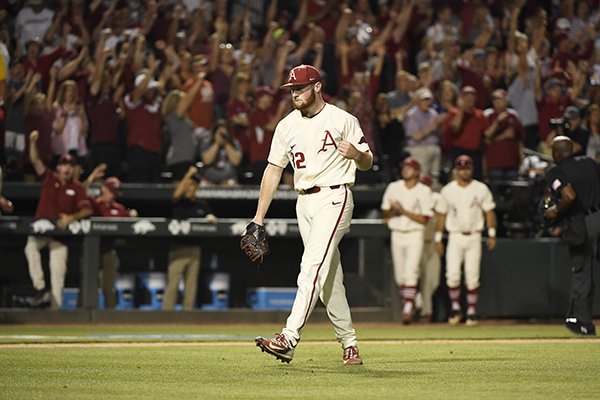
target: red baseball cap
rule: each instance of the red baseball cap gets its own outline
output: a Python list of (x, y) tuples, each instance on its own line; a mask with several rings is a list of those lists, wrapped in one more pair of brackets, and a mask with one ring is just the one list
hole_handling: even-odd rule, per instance
[(107, 178), (106, 178), (103, 184), (105, 186), (114, 194), (116, 195), (120, 194), (121, 185), (122, 185), (121, 181), (116, 177), (109, 177)]
[(460, 155), (455, 161), (455, 167), (459, 169), (467, 169), (472, 167), (474, 162), (473, 163), (473, 159), (469, 156), (467, 155)]
[(312, 83), (319, 82), (321, 79), (320, 73), (318, 69), (310, 65), (306, 65), (302, 64), (290, 70), (287, 83), (281, 86), (282, 89), (287, 89), (296, 86), (300, 86), (307, 85)]
[(418, 160), (413, 157), (408, 157), (404, 159), (402, 164), (403, 166), (405, 165), (410, 166), (416, 170), (419, 170), (420, 172), (421, 166)]
[(63, 164), (67, 164), (76, 165), (77, 163), (76, 159), (70, 154), (66, 153), (62, 155), (61, 155), (57, 163), (58, 165)]

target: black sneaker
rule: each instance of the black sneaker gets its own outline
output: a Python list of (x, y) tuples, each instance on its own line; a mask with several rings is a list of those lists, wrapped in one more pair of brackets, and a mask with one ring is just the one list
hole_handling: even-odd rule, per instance
[(567, 318), (565, 322), (565, 327), (575, 334), (586, 336), (595, 336), (596, 334), (595, 326), (592, 324), (585, 324), (578, 321), (577, 318)]
[(448, 318), (448, 323), (451, 325), (457, 325), (460, 321), (462, 318), (460, 311), (456, 310), (452, 310)]
[(479, 317), (475, 314), (468, 314), (466, 318), (465, 325), (468, 326), (474, 326), (478, 324)]
[(27, 300), (29, 307), (36, 308), (42, 308), (42, 309), (50, 307), (51, 303), (51, 295), (50, 291), (46, 290), (38, 290), (35, 295), (28, 297)]

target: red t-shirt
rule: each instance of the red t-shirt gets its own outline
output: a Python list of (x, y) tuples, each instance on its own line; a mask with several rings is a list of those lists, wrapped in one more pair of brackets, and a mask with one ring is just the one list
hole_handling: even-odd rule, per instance
[(99, 94), (93, 97), (90, 95), (86, 104), (87, 112), (89, 119), (90, 135), (90, 141), (92, 144), (103, 143), (117, 143), (118, 139), (118, 120), (119, 118), (117, 110), (118, 106), (114, 101), (112, 95), (112, 91), (107, 94)]
[[(509, 139), (505, 139), (498, 141), (493, 141), (488, 144), (486, 148), (486, 159), (487, 169), (494, 169), (509, 168), (518, 169), (520, 164), (520, 144), (524, 137), (524, 130), (518, 118), (513, 114), (509, 114), (509, 116), (499, 123), (495, 134), (499, 135), (507, 129), (512, 127), (514, 131), (514, 137)], [(490, 124), (497, 118), (498, 113), (494, 111), (488, 118)]]
[(566, 108), (573, 103), (568, 95), (565, 96), (561, 97), (558, 102), (553, 102), (547, 97), (543, 98), (541, 102), (537, 102), (538, 119), (539, 135), (540, 139), (545, 140), (551, 130), (549, 124), (550, 120), (556, 118), (561, 118)]
[[(212, 84), (209, 81), (205, 80), (202, 85), (198, 93), (192, 101), (189, 111), (189, 116), (195, 126), (207, 129), (212, 129), (213, 121), (214, 99), (214, 92)], [(183, 87), (184, 92), (189, 92), (194, 83), (196, 78), (194, 77), (186, 81)]]
[(78, 212), (83, 209), (91, 209), (92, 207), (90, 200), (80, 182), (76, 180), (63, 184), (60, 181), (56, 172), (46, 169), (44, 173), (39, 177), (42, 181), (42, 188), (35, 216), (39, 218), (57, 218), (62, 214), (73, 214)]
[[(251, 107), (248, 102), (235, 99), (230, 99), (227, 105), (227, 120), (232, 121), (233, 117), (245, 114), (249, 117)], [(231, 130), (235, 137), (240, 143), (243, 150), (247, 145), (247, 133), (248, 127), (237, 126), (232, 123)]]
[(26, 76), (31, 69), (35, 73), (40, 73), (42, 80), (42, 87), (44, 92), (48, 91), (47, 90), (50, 78), (50, 70), (55, 61), (59, 59), (62, 55), (64, 51), (64, 48), (60, 47), (49, 53), (39, 56), (36, 61), (35, 65), (27, 58), (23, 61), (24, 71)]
[(94, 197), (93, 200), (93, 205), (94, 215), (104, 217), (129, 217), (129, 213), (125, 206), (120, 203), (113, 201), (109, 203), (102, 201), (100, 197)]
[(247, 148), (244, 149), (249, 159), (250, 163), (267, 160), (274, 132), (265, 128), (265, 127), (274, 117), (274, 113), (269, 110), (264, 111), (259, 109), (253, 109), (250, 115), (250, 126), (247, 132)]
[(127, 139), (127, 147), (137, 146), (149, 152), (162, 154), (163, 140), (161, 106), (163, 98), (158, 96), (151, 101), (147, 101), (143, 99), (135, 103), (131, 101), (130, 94), (127, 94), (124, 99), (125, 111), (126, 111), (128, 132)]
[(444, 128), (444, 148), (448, 149), (459, 148), (467, 150), (479, 151), (481, 148), (481, 143), (484, 130), (489, 126), (488, 122), (481, 109), (474, 108), (472, 111), (464, 113), (461, 127), (457, 135), (453, 135), (450, 127), (453, 120), (459, 112), (458, 108), (453, 108), (448, 111), (448, 117), (446, 120)]
[[(99, 196), (92, 199), (92, 203), (95, 216), (108, 217), (129, 217), (129, 213), (127, 209), (121, 204), (115, 201), (108, 203), (101, 200)], [(112, 249), (114, 242), (114, 238), (110, 238), (103, 237), (101, 240), (101, 251), (107, 251)]]

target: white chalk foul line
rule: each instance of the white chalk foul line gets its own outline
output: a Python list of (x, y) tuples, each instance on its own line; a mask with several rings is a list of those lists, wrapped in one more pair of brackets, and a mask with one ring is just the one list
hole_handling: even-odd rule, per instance
[[(0, 348), (55, 348), (116, 347), (156, 347), (179, 346), (209, 346), (254, 345), (253, 338), (249, 337), (230, 335), (101, 335), (79, 336), (54, 336), (32, 335), (0, 335), (0, 339), (19, 340), (53, 340), (52, 342), (42, 343), (0, 343)], [(441, 339), (361, 340), (366, 345), (388, 345), (441, 344), (525, 344), (548, 343), (600, 343), (600, 338), (586, 338), (574, 337), (572, 338), (526, 338), (504, 339)], [(330, 345), (335, 343), (334, 341), (312, 340), (302, 342), (307, 345)], [(130, 341), (114, 342), (108, 340), (134, 340), (134, 339), (143, 341)], [(191, 341), (180, 341), (184, 338)]]

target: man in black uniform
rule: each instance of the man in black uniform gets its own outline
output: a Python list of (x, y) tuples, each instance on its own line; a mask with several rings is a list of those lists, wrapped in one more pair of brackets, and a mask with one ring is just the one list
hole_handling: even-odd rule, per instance
[(550, 168), (546, 174), (546, 182), (551, 191), (558, 200), (558, 204), (552, 206), (544, 212), (544, 218), (551, 219), (562, 218), (565, 224), (562, 234), (562, 240), (568, 245), (570, 261), (572, 268), (571, 299), (566, 321), (566, 327), (573, 332), (582, 335), (595, 335), (595, 327), (593, 323), (592, 305), (594, 292), (593, 269), (598, 266), (598, 225), (600, 221), (600, 172), (598, 164), (589, 157), (573, 157), (573, 141), (565, 136), (557, 136), (552, 142), (552, 154), (556, 165)]

